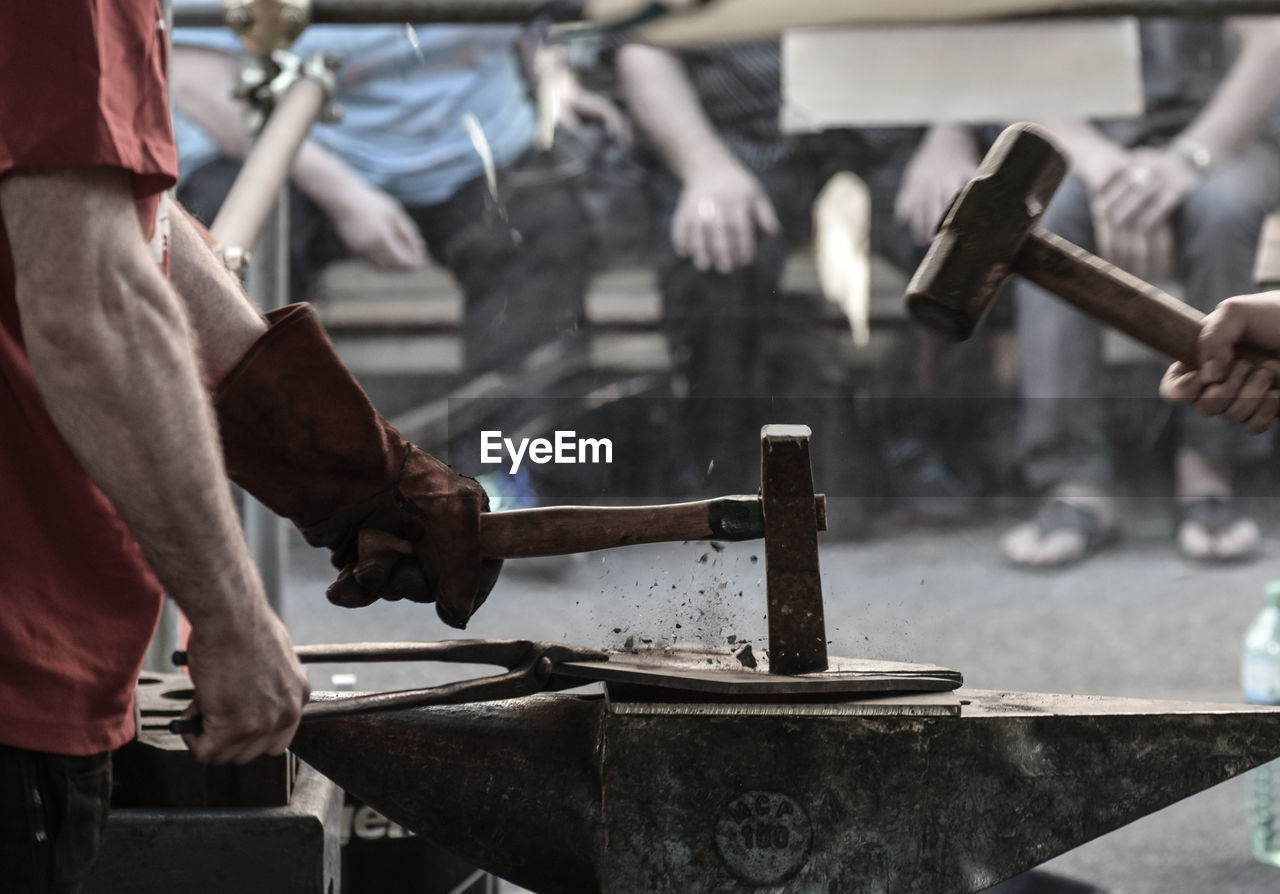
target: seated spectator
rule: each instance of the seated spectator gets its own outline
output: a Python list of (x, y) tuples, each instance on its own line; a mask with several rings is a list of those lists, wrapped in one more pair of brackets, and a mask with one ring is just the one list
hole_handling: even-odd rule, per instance
[[(434, 260), (450, 270), (465, 294), (463, 374), (469, 378), (488, 371), (516, 371), (535, 348), (571, 338), (584, 323), (583, 298), (593, 240), (576, 188), (586, 163), (574, 140), (557, 139), (548, 150), (536, 146), (537, 116), (524, 76), (514, 28), (483, 26), (312, 26), (293, 48), (302, 57), (320, 52), (338, 61), (335, 102), (345, 112), (338, 123), (317, 125), (295, 159), (290, 193), (292, 291), (297, 301), (310, 298), (316, 273), (328, 262), (349, 254), (383, 268), (410, 269)], [(233, 98), (240, 42), (226, 29), (180, 29), (174, 34), (173, 83), (182, 174), (179, 197), (198, 217), (211, 222), (239, 169), (245, 146), (240, 105)], [(612, 105), (584, 91), (564, 91), (564, 117), (600, 119), (609, 132), (626, 137), (626, 122)], [(478, 473), (479, 445), (455, 440), (450, 461), (468, 474)], [(489, 482), (498, 509), (504, 492), (529, 499), (528, 483), (507, 481), (505, 474)], [(510, 414), (493, 426), (512, 430), (520, 419)], [(493, 183), (486, 174), (486, 154), (493, 164)]]
[[(752, 398), (771, 397), (791, 384), (774, 381), (759, 354), (763, 336), (778, 299), (779, 282), (789, 250), (810, 240), (812, 202), (830, 177), (840, 171), (853, 171), (867, 184), (872, 206), (872, 249), (908, 274), (916, 268), (941, 213), (977, 167), (979, 147), (973, 134), (959, 127), (859, 129), (796, 136), (780, 131), (780, 52), (776, 40), (711, 47), (678, 55), (645, 45), (625, 45), (617, 55), (624, 97), (639, 128), (665, 164), (654, 185), (660, 220), (670, 222), (659, 277), (676, 370), (687, 384), (690, 399), (680, 430), (688, 453), (683, 464), (699, 479), (714, 464), (708, 491), (742, 488), (759, 474), (732, 459), (748, 459), (739, 446), (769, 420)], [(910, 434), (888, 440), (885, 458), (909, 473), (904, 488), (920, 515), (950, 521), (971, 511), (971, 490), (940, 461), (938, 451)], [(915, 390), (930, 395), (933, 384), (923, 375)]]
[[(1147, 113), (1136, 119), (1102, 123), (1048, 122), (1073, 158), (1073, 170), (1043, 217), (1042, 225), (1143, 278), (1178, 277), (1191, 304), (1206, 310), (1220, 297), (1249, 290), (1253, 258), (1264, 214), (1280, 205), (1280, 151), (1268, 117), (1280, 92), (1280, 50), (1275, 19), (1254, 18), (1233, 20), (1153, 19), (1140, 23)], [(1023, 566), (1059, 566), (1083, 559), (1113, 540), (1119, 525), (1111, 502), (1112, 470), (1105, 436), (1100, 335), (1097, 324), (1037, 287), (1018, 279), (1015, 284), (1023, 405), (1019, 436), (1024, 478), (1046, 498), (1035, 518), (1012, 529), (1001, 541), (1005, 557)], [(1266, 456), (1270, 443), (1189, 411), (1177, 415), (1176, 492), (1176, 545), (1183, 554), (1197, 560), (1241, 559), (1255, 554), (1261, 540), (1257, 524), (1240, 512), (1232, 494), (1232, 464)]]

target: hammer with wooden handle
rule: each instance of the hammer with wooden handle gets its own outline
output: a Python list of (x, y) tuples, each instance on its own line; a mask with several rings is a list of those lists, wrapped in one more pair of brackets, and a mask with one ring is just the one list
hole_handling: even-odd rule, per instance
[[(995, 300), (1003, 281), (1012, 273), (1020, 274), (1086, 313), (1170, 357), (1198, 367), (1196, 344), (1204, 314), (1153, 286), (1036, 225), (1068, 169), (1067, 160), (1044, 129), (1027, 123), (1007, 127), (992, 147), (974, 177), (955, 199), (926, 255), (909, 284), (905, 299), (909, 313), (921, 323), (957, 341), (968, 338)], [(1280, 376), (1280, 356), (1252, 345), (1240, 345), (1235, 354)]]
[[(481, 553), (487, 558), (513, 558), (560, 555), (644, 543), (696, 540), (737, 541), (769, 537), (761, 498), (757, 496), (726, 496), (709, 500), (663, 505), (614, 507), (556, 506), (481, 514)], [(814, 495), (816, 531), (826, 531), (826, 503), (824, 494)]]

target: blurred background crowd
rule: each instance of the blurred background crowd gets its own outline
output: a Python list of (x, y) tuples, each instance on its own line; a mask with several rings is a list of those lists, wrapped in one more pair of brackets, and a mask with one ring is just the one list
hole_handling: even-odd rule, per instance
[[(335, 59), (340, 121), (316, 124), (294, 163), (289, 191), (291, 298), (316, 302), (336, 345), (389, 416), (464, 473), (480, 476), (497, 508), (606, 500), (671, 500), (753, 491), (758, 485), (758, 427), (772, 421), (811, 425), (818, 488), (844, 501), (835, 525), (846, 534), (879, 533), (889, 523), (959, 524), (996, 511), (1016, 516), (998, 548), (1012, 564), (1035, 567), (1076, 563), (1113, 542), (1123, 526), (1115, 496), (1167, 500), (1174, 546), (1193, 561), (1244, 560), (1256, 554), (1263, 535), (1237, 497), (1268, 487), (1272, 440), (1161, 405), (1154, 392), (1163, 362), (1116, 339), (1038, 288), (1017, 281), (972, 341), (953, 347), (908, 323), (899, 299), (954, 194), (967, 182), (1005, 121), (830, 128), (804, 133), (784, 128), (783, 56), (777, 41), (722, 44), (682, 53), (624, 41), (553, 42), (509, 26), (311, 26), (293, 51)], [(1072, 171), (1043, 218), (1045, 226), (1206, 310), (1228, 295), (1254, 291), (1253, 262), (1266, 216), (1280, 207), (1280, 24), (1262, 19), (1147, 19), (1138, 24), (1145, 112), (1104, 122), (1041, 117), (1072, 157)], [(241, 46), (229, 29), (177, 29), (171, 79), (183, 173), (178, 198), (209, 223), (245, 157), (243, 110), (234, 98)], [(610, 466), (523, 465), (517, 474), (480, 463), (479, 431), (538, 437), (563, 429), (614, 440)], [(447, 432), (416, 433), (411, 421), (436, 406), (447, 408)]]

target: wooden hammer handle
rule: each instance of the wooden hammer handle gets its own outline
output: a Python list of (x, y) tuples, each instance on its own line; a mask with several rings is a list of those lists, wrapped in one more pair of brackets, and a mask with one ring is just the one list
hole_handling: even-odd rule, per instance
[[(1196, 345), (1204, 315), (1198, 310), (1049, 231), (1037, 228), (1027, 237), (1014, 260), (1013, 271), (1048, 290), (1087, 314), (1172, 358), (1194, 367), (1199, 365)], [(1237, 348), (1236, 354), (1280, 377), (1280, 355), (1245, 343)]]
[[(603, 507), (559, 506), (481, 514), (481, 549), (486, 558), (513, 558), (561, 555), (643, 543), (695, 540), (748, 540), (766, 536), (761, 499), (753, 496), (732, 496), (703, 501), (651, 506)], [(826, 530), (826, 499), (819, 493), (815, 498), (815, 523), (817, 530)]]

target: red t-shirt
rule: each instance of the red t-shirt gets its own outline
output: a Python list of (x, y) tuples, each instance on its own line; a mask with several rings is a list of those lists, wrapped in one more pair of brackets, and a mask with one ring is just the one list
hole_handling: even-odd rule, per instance
[[(0, 744), (63, 754), (90, 754), (118, 747), (133, 736), (132, 691), (161, 608), (161, 587), (132, 534), (71, 452), (49, 418), (26, 359), (14, 297), (14, 273), (9, 244), (0, 219)], [(132, 171), (143, 229), (153, 238), (162, 191), (172, 185), (178, 172), (165, 90), (166, 49), (158, 0), (8, 0), (0, 4), (0, 177), (14, 169), (108, 166)]]

